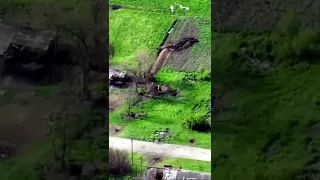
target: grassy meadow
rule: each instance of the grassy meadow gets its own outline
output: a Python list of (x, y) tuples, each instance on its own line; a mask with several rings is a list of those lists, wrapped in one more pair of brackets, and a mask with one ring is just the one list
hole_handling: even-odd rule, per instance
[(155, 54), (158, 50), (159, 45), (163, 39), (175, 19), (169, 15), (164, 15), (166, 14), (134, 10), (128, 9), (130, 10), (124, 9), (126, 10), (122, 10), (110, 12), (109, 22), (110, 26), (109, 34), (110, 42), (115, 48), (115, 55), (110, 61), (111, 66), (119, 67), (134, 65), (137, 54), (143, 49), (148, 49), (150, 53)]

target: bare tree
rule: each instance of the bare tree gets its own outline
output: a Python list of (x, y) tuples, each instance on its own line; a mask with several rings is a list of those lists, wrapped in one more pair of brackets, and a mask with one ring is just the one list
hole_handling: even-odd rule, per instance
[(107, 9), (108, 5), (106, 0), (90, 0), (86, 1), (68, 0), (72, 2), (70, 7), (62, 7), (54, 3), (47, 3), (46, 6), (41, 8), (42, 9), (41, 13), (46, 19), (47, 26), (54, 28), (63, 34), (74, 39), (78, 48), (78, 57), (82, 71), (81, 78), (81, 100), (86, 100), (90, 98), (89, 85), (89, 78), (90, 66), (92, 62), (98, 62), (99, 65), (107, 59), (108, 45), (107, 22), (106, 18), (107, 14)]
[(66, 156), (71, 140), (74, 135), (75, 130), (74, 127), (75, 123), (72, 119), (72, 115), (68, 113), (67, 109), (60, 109), (60, 110), (49, 115), (47, 118), (49, 126), (49, 133), (51, 137), (52, 148), (54, 159), (55, 165), (54, 169), (58, 172), (63, 172), (67, 170)]
[(134, 90), (137, 95), (138, 93), (138, 84), (147, 84), (153, 78), (149, 72), (150, 69), (154, 60), (154, 59), (147, 50), (143, 50), (141, 51), (140, 51), (136, 58), (136, 60), (135, 65), (128, 69), (131, 73), (133, 73), (135, 77), (133, 78), (134, 82)]

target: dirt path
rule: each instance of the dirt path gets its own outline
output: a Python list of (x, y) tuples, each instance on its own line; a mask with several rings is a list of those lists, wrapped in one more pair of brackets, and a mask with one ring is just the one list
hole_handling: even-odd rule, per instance
[(151, 74), (156, 75), (164, 65), (166, 62), (166, 60), (170, 53), (169, 49), (166, 48), (162, 50), (158, 56), (150, 72)]
[[(179, 145), (171, 144), (158, 144), (151, 142), (140, 141), (134, 140), (133, 143), (133, 151), (135, 152), (151, 154), (157, 154), (163, 156), (181, 158), (191, 159), (211, 162), (211, 150), (207, 149)], [(109, 144), (111, 148), (114, 148), (122, 150), (129, 152), (131, 151), (131, 140), (129, 139), (113, 137), (109, 137)]]

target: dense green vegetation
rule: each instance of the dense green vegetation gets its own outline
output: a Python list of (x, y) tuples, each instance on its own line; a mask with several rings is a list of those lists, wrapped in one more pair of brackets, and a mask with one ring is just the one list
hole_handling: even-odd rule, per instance
[(213, 34), (212, 55), (212, 68), (214, 93), (213, 98), (215, 110), (212, 115), (213, 119), (213, 137), (212, 141), (213, 159), (212, 164), (213, 172), (213, 179), (232, 179), (243, 180), (254, 179), (258, 180), (269, 179), (285, 180), (298, 179), (299, 174), (305, 176), (302, 172), (309, 170), (310, 178), (312, 170), (315, 174), (319, 168), (319, 133), (319, 110), (320, 86), (319, 81), (320, 77), (319, 68), (320, 37), (318, 32), (298, 26), (288, 26), (281, 32), (257, 32), (217, 33)]

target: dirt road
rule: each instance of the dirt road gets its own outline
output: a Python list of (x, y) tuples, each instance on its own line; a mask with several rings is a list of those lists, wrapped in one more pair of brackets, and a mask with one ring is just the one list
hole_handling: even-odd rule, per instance
[[(158, 144), (151, 142), (140, 141), (134, 140), (133, 143), (133, 150), (134, 152), (151, 154), (157, 154), (163, 156), (181, 158), (191, 159), (205, 161), (210, 161), (211, 163), (211, 150), (194, 147), (186, 146), (171, 144)], [(109, 147), (114, 148), (130, 152), (131, 150), (131, 140), (129, 139), (114, 137), (109, 137)]]

